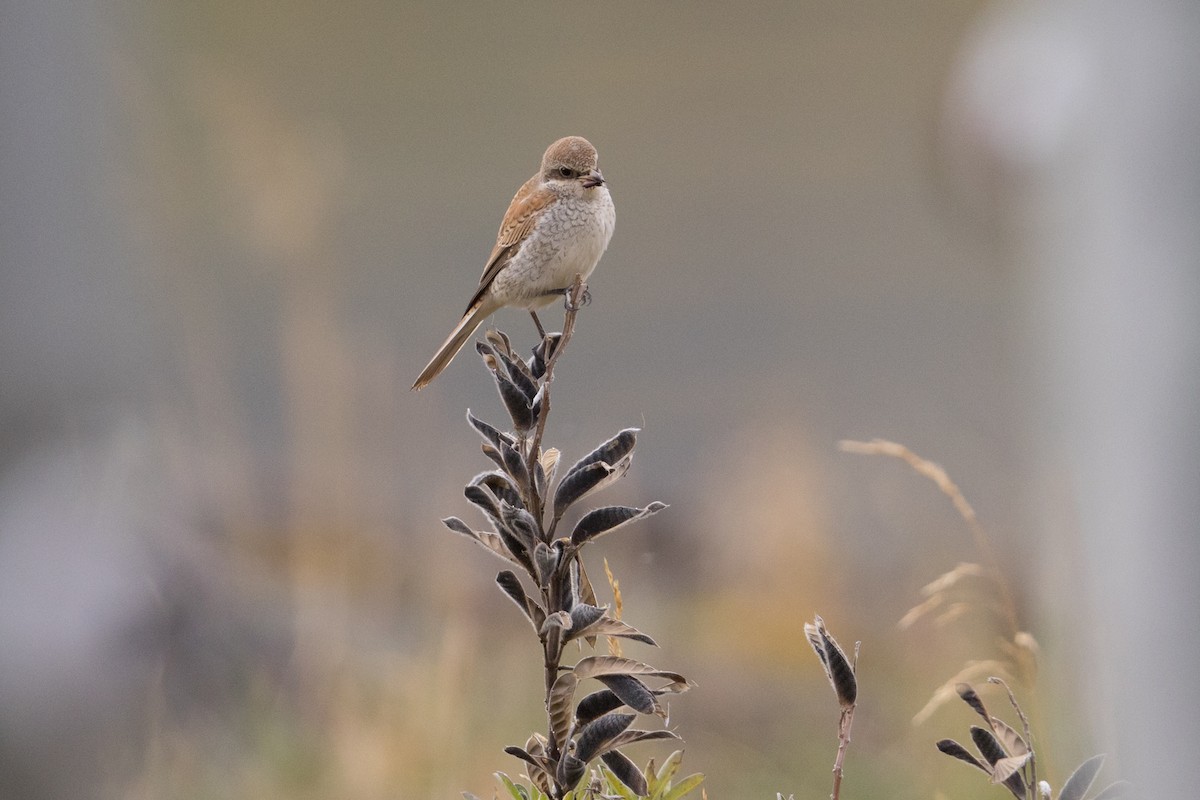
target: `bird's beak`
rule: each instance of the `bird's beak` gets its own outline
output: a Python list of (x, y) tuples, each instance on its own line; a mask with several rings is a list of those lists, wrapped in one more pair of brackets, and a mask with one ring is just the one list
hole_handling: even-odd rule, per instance
[(593, 169), (581, 179), (581, 183), (584, 188), (592, 188), (603, 185), (606, 183), (601, 171)]

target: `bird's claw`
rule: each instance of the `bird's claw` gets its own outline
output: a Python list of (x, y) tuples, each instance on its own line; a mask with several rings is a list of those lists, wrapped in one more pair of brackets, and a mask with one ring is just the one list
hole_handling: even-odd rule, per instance
[(566, 311), (577, 311), (590, 304), (592, 299), (589, 289), (585, 286), (580, 296), (577, 304), (572, 304), (572, 294), (571, 290), (567, 290), (564, 294), (564, 307)]

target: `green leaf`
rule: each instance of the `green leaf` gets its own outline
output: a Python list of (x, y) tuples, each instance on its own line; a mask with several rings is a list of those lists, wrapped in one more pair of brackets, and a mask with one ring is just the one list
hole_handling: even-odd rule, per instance
[(662, 798), (662, 800), (678, 800), (693, 791), (701, 785), (704, 780), (704, 774), (696, 773), (685, 778), (678, 784), (673, 786)]
[(517, 785), (504, 773), (499, 772), (494, 775), (502, 784), (509, 793), (513, 800), (530, 800), (528, 793), (525, 788)]
[(666, 759), (661, 767), (655, 772), (651, 772), (648, 778), (649, 792), (652, 797), (658, 794), (661, 787), (669, 787), (671, 780), (681, 767), (683, 754), (683, 750), (676, 750)]

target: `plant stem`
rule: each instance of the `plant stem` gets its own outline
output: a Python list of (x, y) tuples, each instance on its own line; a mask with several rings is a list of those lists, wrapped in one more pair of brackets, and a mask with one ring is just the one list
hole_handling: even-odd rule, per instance
[[(547, 530), (545, 520), (545, 499), (539, 491), (535, 477), (541, 460), (541, 447), (551, 405), (550, 391), (555, 365), (572, 337), (585, 286), (581, 275), (577, 275), (566, 293), (566, 308), (562, 333), (557, 345), (546, 360), (545, 371), (542, 377), (541, 404), (538, 420), (524, 456), (530, 480), (531, 511), (535, 518), (543, 541), (549, 543), (553, 535), (557, 520), (552, 520)], [(561, 632), (554, 628), (548, 628), (540, 634), (544, 659), (545, 702), (549, 738), (552, 749), (550, 755), (555, 761), (562, 756), (562, 743), (553, 741), (553, 722), (549, 719), (551, 692), (559, 674), (562, 650), (560, 643)], [(569, 581), (569, 571), (560, 568), (549, 578), (548, 585), (541, 586), (542, 600), (547, 613), (554, 614), (562, 600), (564, 578)], [(552, 795), (557, 797), (562, 788), (554, 785)], [(549, 349), (550, 341), (543, 331), (544, 346)]]
[[(564, 317), (563, 330), (557, 346), (547, 360), (545, 373), (543, 377), (542, 400), (539, 417), (530, 446), (528, 459), (532, 470), (540, 460), (542, 440), (550, 408), (550, 388), (553, 378), (553, 369), (572, 337), (576, 319), (585, 287), (582, 276), (577, 274), (573, 283), (566, 295), (566, 312)], [(542, 500), (539, 496), (536, 501), (538, 506), (534, 511), (540, 525), (544, 524)], [(556, 521), (552, 521), (546, 536), (547, 541), (553, 536)]]
[(833, 784), (831, 796), (831, 800), (839, 800), (840, 790), (843, 773), (843, 764), (847, 748), (851, 740), (850, 735), (855, 705), (851, 705), (842, 709), (839, 725), (839, 744), (833, 769)]

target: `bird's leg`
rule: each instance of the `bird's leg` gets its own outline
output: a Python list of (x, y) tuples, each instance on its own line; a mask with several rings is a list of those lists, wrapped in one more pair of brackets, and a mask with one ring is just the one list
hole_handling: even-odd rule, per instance
[(530, 314), (540, 336), (544, 340), (547, 338), (547, 334), (535, 311), (530, 310)]

